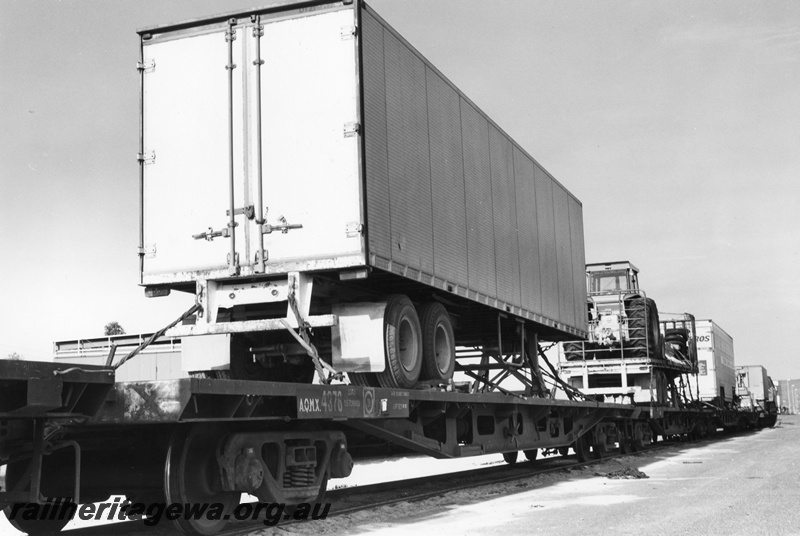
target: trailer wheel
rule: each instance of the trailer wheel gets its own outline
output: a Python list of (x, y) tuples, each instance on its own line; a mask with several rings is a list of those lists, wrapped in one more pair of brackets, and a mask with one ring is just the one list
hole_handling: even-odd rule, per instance
[(351, 385), (366, 387), (380, 387), (380, 384), (375, 373), (348, 373), (348, 377)]
[(386, 367), (384, 371), (376, 374), (381, 387), (396, 388), (412, 388), (418, 379), (422, 368), (422, 342), (420, 322), (416, 311), (410, 299), (404, 295), (393, 295), (388, 298), (384, 316), (384, 344), (386, 360)]
[(422, 371), (419, 379), (446, 382), (452, 378), (455, 366), (455, 337), (449, 314), (441, 303), (431, 302), (424, 305), (419, 313), (422, 331)]
[(524, 450), (523, 452), (526, 458), (529, 462), (533, 462), (537, 459), (538, 453), (538, 449), (530, 449), (528, 450)]
[(195, 519), (184, 519), (180, 515), (174, 521), (175, 527), (183, 534), (214, 535), (222, 529), (234, 508), (239, 504), (241, 493), (224, 491), (221, 484), (220, 473), (216, 458), (216, 453), (220, 436), (212, 432), (195, 429), (189, 430), (177, 429), (170, 440), (166, 458), (164, 478), (164, 490), (167, 503), (192, 504), (221, 504), (223, 511), (216, 519), (211, 519), (207, 516)]
[(506, 452), (502, 453), (504, 461), (509, 464), (512, 465), (516, 464), (518, 457), (518, 453), (517, 451), (514, 451), (510, 452)]

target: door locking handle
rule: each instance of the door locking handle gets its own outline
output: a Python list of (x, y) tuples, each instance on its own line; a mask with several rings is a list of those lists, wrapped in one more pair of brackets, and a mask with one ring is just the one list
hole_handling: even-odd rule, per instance
[(216, 237), (230, 237), (230, 231), (227, 227), (217, 231), (214, 231), (210, 226), (207, 231), (199, 234), (191, 235), (195, 240), (204, 239), (208, 241), (212, 241)]

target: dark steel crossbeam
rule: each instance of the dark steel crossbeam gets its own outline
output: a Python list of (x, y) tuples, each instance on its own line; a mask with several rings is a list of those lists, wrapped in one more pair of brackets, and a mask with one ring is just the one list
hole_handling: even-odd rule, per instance
[(79, 415), (84, 416), (92, 416), (97, 412), (114, 384), (114, 372), (108, 368), (88, 365), (74, 366), (57, 363), (14, 360), (0, 360), (0, 418), (16, 419), (21, 418), (46, 417), (56, 418)]

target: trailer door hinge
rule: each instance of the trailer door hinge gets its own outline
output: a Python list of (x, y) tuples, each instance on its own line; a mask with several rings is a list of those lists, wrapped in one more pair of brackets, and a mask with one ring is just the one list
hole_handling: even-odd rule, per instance
[[(254, 205), (249, 205), (244, 207), (234, 209), (234, 215), (244, 214), (248, 220), (253, 220), (255, 217)], [(226, 215), (230, 217), (230, 209), (226, 210)]]
[(342, 40), (349, 40), (354, 38), (357, 34), (357, 30), (355, 26), (343, 26), (340, 31), (340, 35)]
[(360, 123), (356, 122), (349, 122), (344, 124), (343, 133), (345, 137), (352, 137), (360, 132)]
[(153, 164), (155, 160), (156, 156), (155, 151), (151, 151), (146, 153), (139, 153), (137, 156), (137, 160), (141, 163), (146, 165)]
[(155, 70), (156, 64), (154, 58), (144, 62), (137, 62), (137, 70), (144, 73), (150, 73)]
[(348, 238), (360, 236), (363, 232), (364, 225), (359, 222), (350, 222), (346, 224), (346, 235)]

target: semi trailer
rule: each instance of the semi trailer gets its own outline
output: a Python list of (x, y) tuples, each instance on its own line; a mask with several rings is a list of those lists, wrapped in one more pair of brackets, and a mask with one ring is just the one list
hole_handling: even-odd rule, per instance
[(777, 401), (777, 390), (765, 367), (758, 365), (744, 365), (736, 367), (736, 393), (741, 405), (759, 413), (758, 426), (771, 426), (776, 425), (779, 408)]
[(197, 22), (141, 29), (140, 275), (148, 297), (175, 291), (194, 293), (201, 308), (186, 325), (176, 326), (167, 335), (183, 338), (185, 371), (244, 379), (310, 382), (316, 366), (322, 380), (345, 372), (359, 385), (410, 388), (420, 381), (448, 383), (455, 368), (455, 346), (495, 347), (499, 353), (521, 335), (557, 341), (585, 334), (582, 205), (572, 194), (364, 2), (279, 2), (277, 7)]
[(709, 319), (696, 320), (697, 332), (696, 340), (698, 353), (698, 374), (690, 379), (692, 388), (697, 394), (700, 400), (722, 407), (732, 406), (736, 392), (735, 362), (733, 338), (713, 320)]

